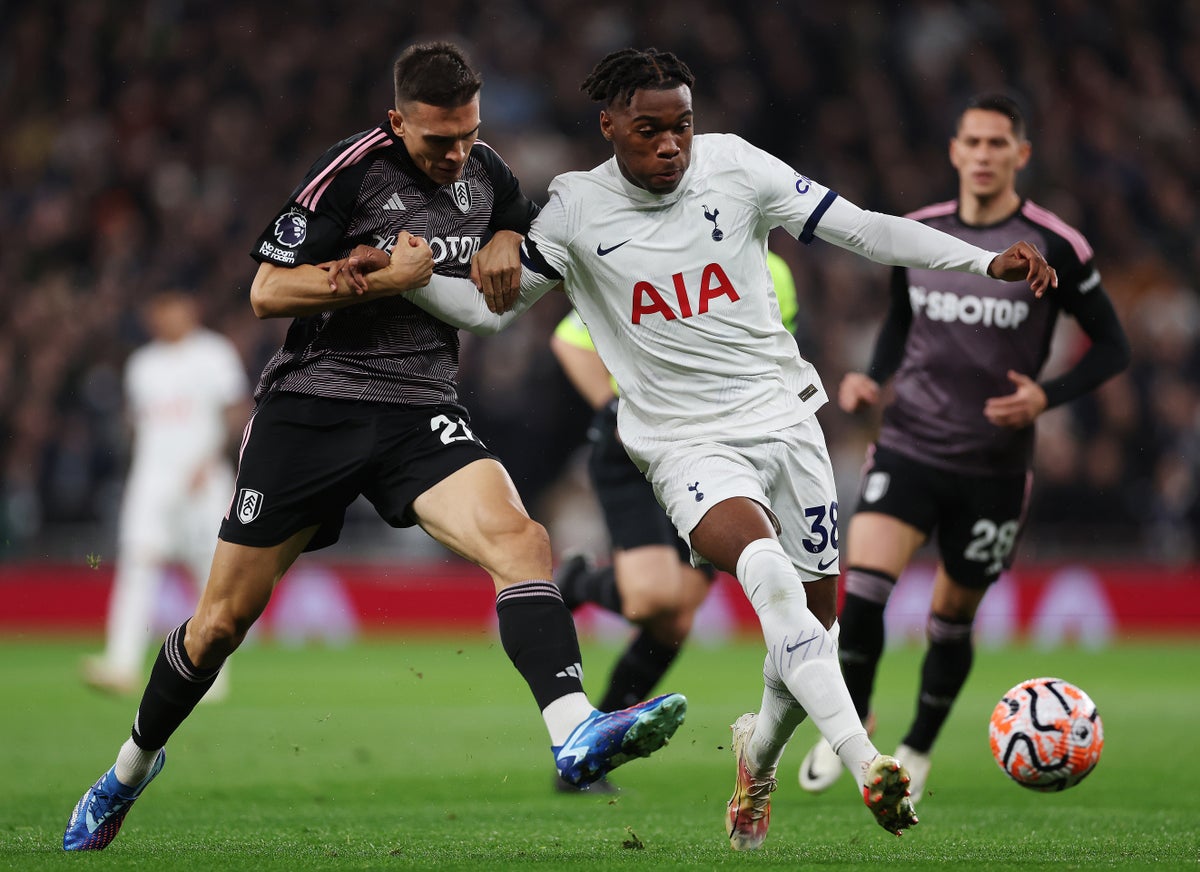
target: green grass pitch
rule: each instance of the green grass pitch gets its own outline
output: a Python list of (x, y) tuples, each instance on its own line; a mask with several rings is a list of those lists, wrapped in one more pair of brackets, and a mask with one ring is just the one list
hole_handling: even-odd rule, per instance
[[(846, 777), (821, 797), (801, 792), (794, 773), (816, 730), (805, 723), (783, 759), (768, 842), (755, 854), (734, 854), (724, 838), (723, 813), (733, 780), (728, 724), (759, 703), (761, 648), (752, 642), (689, 646), (665, 685), (690, 697), (689, 717), (667, 749), (616, 771), (619, 796), (552, 794), (548, 741), (530, 695), (496, 641), (474, 637), (374, 640), (339, 649), (250, 644), (232, 660), (233, 696), (223, 704), (203, 705), (170, 741), (167, 768), (133, 809), (119, 838), (103, 853), (68, 856), (61, 851), (62, 828), (78, 795), (109, 765), (127, 732), (136, 701), (107, 699), (85, 689), (76, 678), (87, 640), (0, 640), (0, 869), (281, 870), (580, 868), (595, 869), (996, 869), (1196, 869), (1200, 862), (1200, 768), (1196, 738), (1200, 714), (1200, 644), (1131, 642), (1100, 652), (1070, 648), (1046, 652), (1023, 647), (979, 651), (974, 671), (942, 737), (917, 828), (897, 839), (875, 825)], [(1098, 702), (1107, 742), (1098, 769), (1077, 788), (1054, 795), (1033, 794), (1008, 781), (991, 760), (986, 737), (989, 712), (1004, 691), (1020, 680), (1048, 673), (1074, 681)], [(879, 747), (892, 750), (910, 715), (920, 651), (900, 647), (886, 656), (876, 697)], [(597, 693), (616, 650), (609, 644), (585, 644), (588, 690)]]

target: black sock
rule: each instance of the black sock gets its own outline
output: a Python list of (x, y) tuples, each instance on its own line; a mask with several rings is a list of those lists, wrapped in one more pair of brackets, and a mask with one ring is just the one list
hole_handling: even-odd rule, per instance
[(496, 604), (501, 642), (506, 652), (531, 689), (540, 710), (544, 710), (550, 703), (570, 693), (583, 692), (581, 657), (574, 623), (554, 582), (533, 580), (520, 583), (504, 589), (497, 595)]
[(597, 707), (602, 711), (608, 712), (629, 707), (647, 698), (666, 672), (679, 652), (679, 646), (661, 642), (655, 639), (648, 630), (642, 629), (629, 645), (614, 666), (605, 695)]
[(163, 747), (169, 738), (188, 716), (216, 679), (221, 667), (205, 670), (197, 668), (190, 660), (183, 644), (187, 625), (186, 621), (168, 635), (154, 663), (132, 730), (132, 739), (141, 749), (153, 751)]
[(580, 558), (568, 566), (568, 571), (556, 580), (562, 592), (564, 600), (572, 610), (585, 603), (592, 603), (617, 614), (622, 614), (622, 599), (616, 583), (613, 566), (595, 567), (585, 560)]
[(972, 621), (960, 622), (950, 620), (931, 614), (928, 627), (929, 645), (923, 664), (915, 719), (902, 743), (918, 751), (927, 752), (932, 746), (967, 678), (973, 662)]
[(889, 574), (852, 566), (847, 572), (845, 600), (840, 615), (839, 659), (846, 683), (859, 718), (865, 720), (869, 712), (874, 682), (885, 642), (884, 607), (896, 581)]

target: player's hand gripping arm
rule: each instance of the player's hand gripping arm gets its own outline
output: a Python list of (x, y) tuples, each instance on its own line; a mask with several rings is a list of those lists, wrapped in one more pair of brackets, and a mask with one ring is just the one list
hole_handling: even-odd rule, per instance
[(858, 253), (876, 262), (915, 268), (963, 271), (1008, 281), (1026, 281), (1039, 298), (1048, 288), (1057, 287), (1057, 275), (1034, 246), (1024, 242), (1016, 243), (1000, 254), (989, 252), (916, 221), (886, 214), (866, 211), (839, 197), (828, 208), (815, 231), (815, 235), (838, 246)]
[(520, 248), (524, 238), (521, 234), (506, 229), (495, 232), (490, 241), (473, 257), (470, 278), (483, 295), (491, 312), (503, 313), (513, 306), (520, 291), (521, 267)]
[[(401, 232), (390, 256), (376, 248), (364, 256), (373, 260), (351, 264), (355, 260), (354, 253), (349, 258), (324, 264), (282, 267), (267, 263), (261, 264), (251, 287), (251, 304), (258, 318), (307, 316), (380, 297), (393, 296), (425, 285), (433, 272), (433, 254), (425, 241), (406, 232)], [(360, 245), (355, 252), (369, 247)]]
[[(500, 315), (491, 312), (485, 297), (471, 280), (432, 274), (427, 284), (407, 293), (407, 299), (436, 317), (453, 326), (481, 335), (491, 335), (503, 328), (559, 283), (558, 278), (550, 279), (532, 270), (521, 270), (520, 288), (511, 309)], [(386, 255), (381, 250), (359, 244), (347, 258), (320, 265), (328, 271), (327, 283), (348, 286), (354, 294), (376, 275)]]

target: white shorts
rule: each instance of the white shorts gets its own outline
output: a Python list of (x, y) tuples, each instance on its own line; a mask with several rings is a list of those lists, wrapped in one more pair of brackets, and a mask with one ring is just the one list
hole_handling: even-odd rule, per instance
[[(736, 497), (751, 498), (765, 507), (775, 520), (783, 549), (805, 581), (839, 573), (839, 511), (833, 471), (822, 430), (815, 417), (810, 416), (796, 425), (749, 440), (656, 442), (649, 456), (636, 459), (646, 470), (658, 499), (689, 546), (691, 533), (710, 508), (724, 500)], [(693, 562), (703, 562), (704, 558), (693, 551)]]
[(140, 553), (148, 559), (207, 562), (214, 550), (221, 519), (228, 509), (233, 491), (233, 473), (229, 464), (213, 464), (198, 490), (190, 490), (172, 474), (136, 474), (130, 477), (123, 495), (117, 540), (122, 551)]

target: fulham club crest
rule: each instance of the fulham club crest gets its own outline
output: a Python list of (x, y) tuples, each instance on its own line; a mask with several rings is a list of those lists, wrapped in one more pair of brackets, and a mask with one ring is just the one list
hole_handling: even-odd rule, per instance
[(868, 473), (862, 493), (862, 498), (865, 503), (873, 503), (882, 498), (887, 491), (890, 481), (890, 473), (879, 471)]
[(260, 515), (264, 495), (259, 491), (248, 488), (242, 488), (238, 493), (237, 512), (238, 520), (244, 525), (252, 522)]
[(468, 182), (464, 180), (460, 180), (452, 183), (451, 188), (451, 195), (456, 205), (462, 213), (467, 214), (471, 208), (471, 197), (470, 188)]

